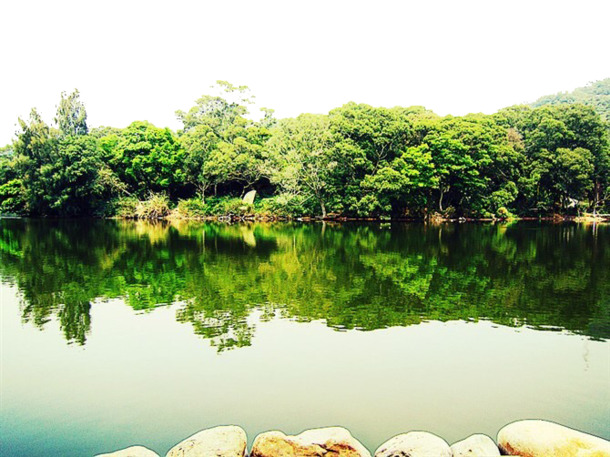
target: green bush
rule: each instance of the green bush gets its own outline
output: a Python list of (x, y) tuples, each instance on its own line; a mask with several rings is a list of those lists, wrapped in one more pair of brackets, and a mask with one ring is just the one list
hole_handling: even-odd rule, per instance
[(208, 204), (203, 201), (199, 198), (193, 198), (189, 199), (179, 200), (178, 204), (175, 210), (176, 214), (180, 217), (187, 218), (193, 218), (204, 217), (210, 215), (210, 208)]
[(222, 215), (233, 216), (242, 216), (249, 215), (254, 213), (254, 209), (253, 205), (242, 202), (244, 201), (240, 198), (232, 198), (224, 201), (224, 210)]
[(0, 213), (9, 214), (17, 214), (24, 211), (25, 203), (23, 197), (23, 182), (19, 179), (14, 179), (0, 185)]
[(132, 197), (122, 197), (117, 199), (114, 205), (115, 206), (114, 215), (119, 217), (126, 218), (136, 218), (136, 209), (139, 202), (138, 198)]
[(281, 194), (276, 196), (259, 200), (255, 204), (255, 209), (257, 214), (274, 216), (289, 217), (296, 217), (313, 214), (313, 210), (304, 198), (300, 196), (295, 196), (287, 194)]
[(143, 201), (139, 201), (135, 210), (136, 217), (142, 219), (157, 219), (167, 217), (170, 213), (169, 199), (166, 194), (154, 193), (150, 193), (148, 199)]
[(496, 213), (496, 214), (498, 218), (503, 219), (509, 219), (514, 217), (514, 216), (508, 209), (504, 207), (499, 207)]

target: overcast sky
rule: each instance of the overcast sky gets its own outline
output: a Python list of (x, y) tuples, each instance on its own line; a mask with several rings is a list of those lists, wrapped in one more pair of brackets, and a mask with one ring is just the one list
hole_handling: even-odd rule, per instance
[(229, 0), (169, 1), (52, 1), (5, 0), (0, 3), (0, 82), (0, 146), (12, 141), (18, 116), (26, 116), (34, 106), (51, 123), (61, 92), (78, 88), (88, 111), (89, 126), (109, 125), (122, 128), (135, 120), (147, 120), (161, 127), (179, 128), (174, 112), (178, 109), (186, 110), (219, 79), (250, 87), (259, 105), (275, 109), (278, 117), (295, 116), (303, 112), (325, 113), (351, 100), (379, 106), (422, 105), (440, 114), (491, 113), (507, 105), (532, 101), (542, 95), (571, 89), (610, 76), (609, 0), (537, 1), (459, 1), (382, 1), (297, 1)]

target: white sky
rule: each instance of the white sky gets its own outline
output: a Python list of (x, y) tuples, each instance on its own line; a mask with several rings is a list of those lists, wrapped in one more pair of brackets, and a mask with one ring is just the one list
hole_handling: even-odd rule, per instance
[(490, 113), (510, 104), (532, 101), (542, 95), (571, 89), (610, 76), (610, 0), (538, 1), (534, 0), (362, 1), (219, 0), (211, 1), (95, 1), (5, 0), (0, 5), (0, 146), (12, 141), (18, 116), (26, 116), (34, 105), (50, 123), (62, 91), (79, 90), (88, 112), (89, 126), (109, 125), (122, 128), (135, 120), (148, 120), (161, 127), (180, 128), (173, 112), (178, 109), (186, 110), (219, 79), (250, 87), (259, 105), (274, 108), (278, 117), (295, 116), (303, 112), (324, 113), (351, 100), (379, 106), (422, 105), (440, 114)]

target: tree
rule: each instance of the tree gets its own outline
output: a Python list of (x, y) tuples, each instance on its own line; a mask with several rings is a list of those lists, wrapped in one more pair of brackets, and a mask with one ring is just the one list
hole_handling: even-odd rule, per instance
[(205, 95), (198, 99), (193, 107), (188, 112), (176, 111), (178, 119), (183, 123), (183, 129), (179, 134), (186, 151), (187, 178), (196, 188), (202, 198), (210, 187), (228, 183), (239, 183), (242, 195), (266, 175), (264, 146), (270, 134), (268, 127), (273, 124), (272, 110), (265, 110), (265, 118), (259, 123), (252, 122), (245, 117), (248, 113), (247, 105), (253, 102), (247, 86), (235, 86), (225, 81), (217, 81), (216, 88), (222, 95)]
[[(335, 186), (341, 190), (343, 204), (348, 211), (361, 215), (367, 215), (373, 210), (377, 213), (387, 211), (388, 205), (380, 200), (386, 200), (385, 196), (380, 194), (385, 186), (375, 185), (387, 180), (393, 173), (387, 168), (392, 161), (401, 155), (411, 143), (413, 131), (410, 118), (422, 112), (418, 109), (413, 111), (401, 108), (376, 108), (369, 105), (351, 102), (330, 112), (331, 131), (334, 136), (334, 153), (337, 164)], [(396, 192), (400, 186), (392, 183), (392, 187)], [(373, 177), (381, 172), (380, 177)]]
[(183, 170), (184, 152), (174, 135), (168, 128), (159, 128), (146, 121), (135, 121), (126, 128), (117, 136), (102, 137), (100, 141), (110, 162), (110, 167), (127, 186), (128, 192), (144, 198), (149, 192), (167, 192), (171, 195), (176, 193), (183, 184), (185, 179), (185, 174)]
[(60, 103), (57, 108), (57, 113), (55, 119), (62, 136), (71, 136), (86, 135), (88, 131), (86, 110), (84, 105), (80, 100), (80, 93), (76, 88), (70, 95), (66, 95), (66, 93), (62, 91)]
[[(544, 211), (565, 209), (562, 202), (567, 198), (562, 192), (568, 189), (575, 194), (568, 197), (579, 200), (586, 199), (594, 211), (603, 204), (605, 193), (609, 183), (608, 178), (610, 174), (610, 149), (608, 139), (608, 129), (597, 113), (591, 107), (575, 104), (571, 105), (543, 106), (524, 113), (515, 123), (523, 139), (526, 160), (521, 189), (530, 205)], [(581, 194), (582, 185), (573, 185), (567, 182), (557, 183), (554, 179), (577, 179), (575, 171), (558, 173), (550, 172), (562, 164), (557, 161), (566, 159), (571, 167), (576, 166), (574, 160), (582, 165), (576, 167), (589, 176), (593, 184), (587, 187), (585, 194)], [(592, 164), (593, 168), (589, 173), (589, 166), (584, 163)], [(566, 150), (574, 151), (567, 155)]]
[(271, 181), (279, 187), (283, 193), (293, 198), (298, 198), (302, 203), (310, 199), (314, 199), (319, 207), (322, 217), (327, 217), (328, 202), (337, 191), (332, 184), (332, 177), (336, 164), (332, 155), (333, 140), (328, 116), (324, 115), (303, 114), (294, 119), (287, 119), (280, 121), (278, 126), (275, 130), (270, 144), (272, 166)]

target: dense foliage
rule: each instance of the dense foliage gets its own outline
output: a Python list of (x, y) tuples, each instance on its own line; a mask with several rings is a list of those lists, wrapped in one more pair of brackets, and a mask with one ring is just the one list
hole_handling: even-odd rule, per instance
[(579, 103), (594, 107), (604, 120), (610, 121), (610, 77), (603, 80), (593, 82), (583, 87), (580, 87), (571, 92), (561, 92), (554, 95), (550, 95), (544, 96), (535, 101), (532, 106), (537, 107), (545, 105), (549, 105)]
[[(113, 215), (155, 217), (169, 214), (172, 210), (186, 217), (258, 211), (267, 214), (293, 216), (419, 217), (505, 217), (511, 215), (544, 215), (607, 211), (610, 205), (610, 159), (609, 126), (593, 107), (582, 104), (554, 104), (537, 107), (512, 106), (492, 115), (472, 114), (461, 117), (440, 117), (422, 107), (381, 108), (351, 102), (324, 115), (305, 114), (290, 119), (274, 120), (273, 111), (265, 109), (263, 119), (254, 122), (247, 117), (251, 98), (247, 87), (219, 81), (220, 96), (203, 95), (190, 110), (176, 112), (184, 127), (176, 132), (139, 120), (124, 128), (88, 128), (86, 111), (77, 92), (62, 95), (53, 126), (48, 126), (34, 108), (28, 120), (19, 120), (20, 129), (13, 144), (0, 150), (0, 212), (37, 216)], [(254, 188), (264, 198), (253, 206), (240, 203), (239, 198)]]

